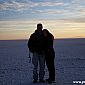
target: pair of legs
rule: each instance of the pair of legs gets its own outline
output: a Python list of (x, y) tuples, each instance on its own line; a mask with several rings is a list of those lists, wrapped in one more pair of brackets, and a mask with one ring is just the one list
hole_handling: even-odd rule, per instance
[[(46, 53), (45, 57), (46, 59), (46, 63), (48, 70), (49, 74), (49, 78), (47, 78), (51, 81), (55, 81), (55, 70), (54, 59), (55, 55), (54, 52), (51, 51), (50, 53)], [(51, 54), (51, 52), (52, 52), (52, 53)]]
[[(39, 54), (35, 52), (34, 54), (33, 52), (33, 55), (32, 62), (34, 66), (33, 71), (33, 78), (34, 80), (38, 80), (38, 76), (39, 78), (39, 80), (43, 80), (45, 73), (44, 68), (45, 70), (45, 57), (43, 55), (39, 55)], [(39, 76), (38, 73), (38, 65), (39, 67)]]

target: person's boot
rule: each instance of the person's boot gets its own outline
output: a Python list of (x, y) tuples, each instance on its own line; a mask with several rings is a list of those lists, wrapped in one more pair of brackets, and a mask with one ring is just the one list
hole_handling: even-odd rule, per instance
[(48, 78), (47, 80), (46, 78), (46, 82), (50, 84), (53, 82), (52, 80)]
[(45, 80), (41, 79), (40, 78), (39, 82), (44, 83), (45, 83)]
[(33, 80), (33, 83), (37, 83), (38, 81), (37, 80)]

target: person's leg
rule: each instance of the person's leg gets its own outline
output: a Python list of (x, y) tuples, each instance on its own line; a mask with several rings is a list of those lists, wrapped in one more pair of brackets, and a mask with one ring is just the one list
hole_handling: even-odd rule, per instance
[(38, 65), (38, 58), (39, 60), (38, 56), (39, 57), (37, 53), (33, 53), (33, 55), (32, 62), (34, 66), (33, 71), (33, 78), (34, 80), (38, 80), (38, 71), (37, 73)]
[(41, 55), (39, 57), (39, 80), (43, 80), (45, 73), (44, 68), (45, 70), (45, 56)]
[(48, 79), (50, 79), (51, 73), (51, 69), (50, 71), (51, 67), (51, 63), (50, 65), (51, 61), (50, 63), (50, 58), (46, 58), (46, 65), (48, 69), (49, 77)]
[(54, 63), (54, 59), (50, 59), (52, 60), (51, 63), (49, 70), (49, 75), (50, 73), (49, 78), (53, 81), (55, 81), (55, 68)]
[(46, 63), (48, 70), (49, 74), (49, 78), (48, 79), (52, 81), (55, 81), (55, 69), (54, 62), (54, 58), (50, 55), (49, 54), (46, 58)]

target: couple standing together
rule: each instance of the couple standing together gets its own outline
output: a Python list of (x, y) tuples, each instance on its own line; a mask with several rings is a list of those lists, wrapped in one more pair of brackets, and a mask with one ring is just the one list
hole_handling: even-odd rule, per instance
[[(51, 83), (54, 81), (55, 81), (55, 70), (54, 61), (55, 53), (53, 47), (53, 42), (54, 38), (52, 34), (46, 29), (43, 29), (43, 25), (41, 24), (37, 24), (37, 28), (33, 34), (31, 34), (31, 35), (28, 42), (28, 47), (30, 52), (33, 53), (32, 62), (34, 66), (33, 71), (33, 83), (37, 83), (39, 78), (39, 82), (44, 83), (46, 82)], [(44, 81), (45, 70), (44, 72), (45, 66), (45, 61), (48, 69), (49, 74), (49, 78), (45, 80)], [(39, 74), (38, 71), (38, 65), (39, 67)]]

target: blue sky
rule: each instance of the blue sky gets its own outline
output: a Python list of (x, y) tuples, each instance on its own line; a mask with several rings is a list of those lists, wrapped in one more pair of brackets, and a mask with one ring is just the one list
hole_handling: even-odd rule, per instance
[(0, 0), (0, 20), (8, 20), (12, 19), (15, 20), (13, 19), (17, 20), (18, 19), (23, 20), (27, 19), (27, 20), (31, 19), (30, 20), (34, 19), (38, 20), (39, 19), (81, 19), (81, 17), (84, 21), (85, 17), (85, 0)]

